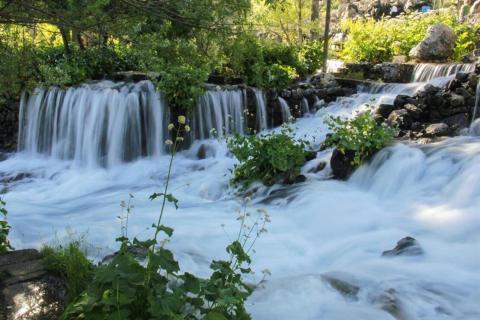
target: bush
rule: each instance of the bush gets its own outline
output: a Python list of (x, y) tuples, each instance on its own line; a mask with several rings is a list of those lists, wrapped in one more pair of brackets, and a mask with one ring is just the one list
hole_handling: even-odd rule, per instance
[(87, 258), (85, 250), (82, 249), (80, 241), (74, 241), (64, 246), (52, 247), (48, 246), (44, 246), (41, 251), (44, 264), (48, 270), (61, 276), (65, 280), (68, 298), (71, 301), (78, 297), (86, 288), (92, 279), (93, 275), (93, 265)]
[(240, 163), (234, 167), (233, 174), (231, 181), (234, 184), (240, 184), (244, 187), (248, 187), (252, 182), (259, 180), (264, 184), (268, 186), (273, 185), (280, 177), (289, 182), (294, 181), (300, 174), (302, 165), (305, 163), (307, 142), (302, 140), (297, 141), (292, 138), (290, 129), (284, 126), (279, 133), (270, 133), (264, 136), (244, 136), (236, 135), (228, 140), (228, 148), (233, 153)]
[(332, 117), (325, 121), (333, 133), (325, 140), (325, 145), (335, 147), (344, 154), (348, 151), (352, 151), (355, 153), (352, 165), (358, 166), (366, 159), (371, 156), (376, 152), (392, 142), (394, 137), (394, 130), (383, 124), (378, 124), (375, 120), (371, 113), (367, 111), (350, 120), (346, 120), (339, 117)]
[(372, 19), (347, 20), (342, 23), (342, 29), (349, 34), (340, 54), (341, 58), (349, 62), (362, 61), (376, 63), (391, 61), (394, 55), (408, 55), (411, 49), (419, 43), (425, 37), (428, 27), (437, 23), (443, 23), (451, 27), (457, 35), (457, 39), (456, 46), (453, 58), (458, 61), (465, 55), (471, 52), (474, 48), (480, 26), (474, 25), (461, 24), (456, 17), (455, 12), (446, 10), (448, 11), (433, 12), (425, 14), (414, 13), (409, 15), (403, 15), (394, 19), (376, 21)]
[(8, 213), (5, 207), (6, 203), (0, 198), (0, 254), (8, 251), (13, 250), (13, 249), (8, 239), (9, 232), (11, 228), (7, 220), (7, 213)]
[(255, 66), (255, 68), (259, 83), (257, 83), (258, 86), (269, 89), (275, 89), (279, 90), (288, 87), (294, 80), (298, 78), (298, 75), (295, 69), (289, 66), (275, 64), (267, 65), (259, 64)]

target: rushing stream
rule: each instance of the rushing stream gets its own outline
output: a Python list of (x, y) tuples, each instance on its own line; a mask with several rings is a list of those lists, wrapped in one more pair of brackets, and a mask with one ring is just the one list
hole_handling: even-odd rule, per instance
[[(471, 319), (480, 320), (480, 232), (480, 139), (472, 134), (425, 146), (402, 143), (387, 148), (378, 154), (371, 163), (362, 167), (346, 182), (327, 180), (329, 167), (317, 174), (308, 172), (321, 161), (329, 159), (331, 150), (323, 151), (303, 168), (307, 182), (287, 187), (259, 188), (249, 205), (252, 214), (256, 208), (268, 209), (272, 222), (256, 244), (252, 263), (256, 274), (248, 281), (257, 282), (262, 279), (261, 269), (269, 269), (272, 273), (247, 302), (254, 319), (312, 320), (317, 319), (372, 320), (393, 319), (389, 305), (398, 307), (397, 319)], [(114, 91), (111, 82), (106, 90), (87, 86), (63, 93), (45, 92), (32, 99), (52, 99), (49, 103), (40, 104), (31, 100), (23, 102), (24, 126), (21, 136), (21, 151), (0, 162), (0, 176), (24, 178), (8, 183), (7, 201), (14, 245), (18, 247), (39, 247), (43, 243), (62, 240), (67, 235), (84, 236), (91, 245), (90, 254), (97, 258), (116, 248), (115, 238), (121, 232), (118, 218), (121, 201), (133, 195), (134, 212), (130, 218), (129, 235), (139, 237), (149, 235), (147, 228), (158, 215), (160, 204), (147, 199), (149, 194), (161, 189), (167, 168), (167, 156), (157, 142), (164, 140), (165, 116), (158, 94), (148, 89), (148, 83)], [(194, 119), (193, 133), (197, 139), (189, 150), (179, 153), (174, 164), (171, 190), (179, 200), (179, 209), (168, 208), (165, 223), (176, 230), (169, 246), (175, 251), (183, 269), (207, 276), (210, 259), (225, 257), (224, 247), (238, 231), (237, 211), (243, 204), (228, 184), (230, 170), (237, 161), (228, 154), (224, 140), (209, 137), (212, 128), (229, 126), (223, 133), (244, 132), (242, 91), (208, 92), (201, 102), (204, 119)], [(322, 120), (329, 115), (353, 116), (360, 111), (392, 99), (399, 93), (414, 93), (426, 83), (412, 83), (365, 88), (356, 95), (344, 98), (321, 108), (313, 115), (299, 119), (294, 125), (296, 135), (320, 144), (328, 131)], [(398, 240), (406, 236), (414, 236), (423, 248), (425, 255), (406, 257), (380, 257), (383, 251), (393, 248)], [(325, 273), (345, 281), (360, 289), (357, 293), (345, 298), (322, 278)], [(443, 73), (429, 71), (432, 76), (420, 79), (438, 84), (452, 75), (452, 67)], [(266, 129), (266, 114), (260, 102), (258, 126)], [(134, 107), (126, 101), (139, 93), (143, 102)], [(207, 158), (197, 160), (197, 151), (203, 143)], [(38, 111), (40, 105), (48, 109)]]

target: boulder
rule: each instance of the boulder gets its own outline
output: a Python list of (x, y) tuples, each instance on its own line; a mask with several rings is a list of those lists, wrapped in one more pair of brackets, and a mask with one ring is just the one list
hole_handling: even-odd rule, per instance
[(382, 252), (382, 256), (398, 256), (403, 255), (410, 256), (419, 255), (423, 254), (423, 250), (418, 242), (415, 238), (407, 236), (408, 237), (403, 238), (397, 242), (396, 246), (393, 249)]
[(426, 135), (431, 137), (442, 136), (448, 135), (450, 133), (450, 129), (448, 125), (444, 123), (436, 123), (430, 125), (425, 128), (425, 133)]
[(393, 105), (387, 104), (380, 104), (376, 110), (376, 112), (375, 113), (383, 117), (384, 118), (388, 118), (388, 117), (393, 110), (394, 112), (395, 107)]
[(387, 120), (388, 124), (393, 127), (397, 127), (400, 129), (408, 129), (410, 128), (412, 124), (412, 120), (410, 116), (408, 111), (404, 109), (399, 109), (401, 110), (395, 110), (391, 112)]
[(425, 62), (438, 61), (447, 61), (453, 54), (457, 37), (450, 27), (444, 24), (434, 24), (428, 28), (426, 37), (416, 46), (410, 51), (409, 55), (419, 61)]
[(422, 109), (419, 107), (413, 104), (407, 103), (404, 107), (404, 108), (412, 118), (416, 120), (420, 119), (420, 118), (422, 114)]
[(348, 178), (354, 171), (355, 167), (352, 163), (355, 156), (355, 152), (353, 151), (347, 150), (343, 153), (337, 149), (335, 149), (332, 154), (331, 161), (330, 159), (330, 164), (332, 171), (334, 177), (338, 179), (344, 180)]
[(67, 304), (67, 297), (66, 288), (64, 280), (60, 277), (47, 271), (42, 262), (41, 255), (37, 250), (27, 249), (0, 254), (0, 318), (8, 320), (33, 320), (58, 319), (65, 308)]
[(372, 72), (375, 77), (373, 78), (378, 78), (385, 82), (390, 83), (404, 83), (409, 82), (412, 76), (414, 65), (412, 64), (387, 63), (382, 63), (374, 66)]

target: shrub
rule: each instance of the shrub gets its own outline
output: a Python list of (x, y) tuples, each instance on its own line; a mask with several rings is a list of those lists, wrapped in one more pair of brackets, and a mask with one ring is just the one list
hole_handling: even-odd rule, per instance
[(0, 253), (4, 253), (13, 249), (8, 239), (9, 232), (11, 228), (7, 220), (7, 213), (8, 213), (5, 207), (6, 203), (0, 198)]
[(372, 19), (347, 20), (342, 23), (342, 29), (349, 34), (340, 55), (344, 60), (349, 62), (362, 61), (377, 63), (387, 61), (391, 61), (394, 55), (408, 55), (411, 49), (419, 43), (425, 37), (428, 27), (437, 23), (443, 23), (451, 27), (457, 36), (456, 46), (453, 58), (459, 60), (474, 49), (475, 42), (478, 36), (479, 25), (473, 25), (461, 24), (456, 17), (455, 12), (447, 10), (446, 11), (434, 12), (423, 14), (415, 13), (407, 15), (403, 15), (394, 19), (376, 21)]
[(300, 174), (302, 165), (305, 163), (307, 142), (302, 140), (297, 141), (292, 138), (290, 129), (284, 126), (279, 133), (270, 133), (264, 136), (244, 136), (236, 135), (228, 140), (228, 148), (233, 153), (240, 163), (234, 167), (231, 182), (234, 184), (240, 184), (244, 187), (246, 187), (256, 180), (260, 180), (264, 184), (269, 186), (276, 182), (280, 177), (288, 181), (294, 181)]
[(189, 109), (193, 108), (197, 98), (204, 93), (204, 83), (207, 79), (209, 73), (207, 69), (187, 64), (181, 64), (179, 65), (172, 65), (168, 67), (160, 73), (160, 79), (157, 85), (158, 89), (165, 94), (167, 101), (174, 106)]
[(325, 141), (325, 145), (335, 147), (344, 154), (347, 151), (353, 151), (355, 154), (352, 165), (358, 166), (366, 159), (371, 156), (377, 151), (384, 147), (393, 141), (394, 135), (394, 130), (388, 127), (384, 124), (378, 124), (375, 120), (371, 113), (367, 111), (350, 120), (346, 120), (339, 117), (331, 117), (325, 121), (333, 133)]
[(67, 294), (70, 300), (77, 298), (86, 288), (93, 276), (93, 264), (88, 259), (84, 250), (81, 245), (81, 241), (74, 241), (66, 245), (54, 247), (48, 246), (44, 246), (41, 251), (44, 264), (48, 270), (61, 276), (65, 280), (66, 284)]
[(257, 78), (259, 87), (271, 89), (275, 89), (279, 90), (288, 87), (294, 80), (298, 78), (298, 74), (295, 69), (289, 66), (284, 65), (274, 64), (268, 65), (260, 64), (255, 66), (255, 70), (257, 73)]

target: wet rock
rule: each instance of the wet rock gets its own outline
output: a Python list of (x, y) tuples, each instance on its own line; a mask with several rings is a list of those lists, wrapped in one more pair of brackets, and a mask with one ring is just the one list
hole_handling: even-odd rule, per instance
[(402, 311), (401, 303), (396, 294), (395, 289), (391, 288), (386, 290), (381, 294), (375, 298), (374, 303), (380, 306), (381, 309), (387, 312), (393, 316), (396, 320), (402, 320), (406, 319)]
[(411, 50), (409, 55), (419, 61), (425, 62), (434, 61), (447, 61), (453, 54), (457, 37), (451, 28), (444, 24), (434, 24), (428, 28), (426, 37), (416, 46)]
[(456, 94), (452, 93), (449, 99), (449, 103), (452, 107), (456, 107), (463, 106), (465, 103), (465, 99), (463, 96)]
[(399, 109), (403, 107), (405, 104), (409, 103), (410, 98), (412, 97), (404, 95), (403, 95), (399, 95), (394, 99), (394, 103), (393, 104), (395, 109)]
[(467, 73), (460, 72), (455, 75), (455, 79), (461, 81), (459, 82), (464, 82), (468, 81), (469, 74)]
[(419, 255), (423, 254), (423, 250), (420, 245), (415, 238), (407, 236), (408, 237), (403, 238), (397, 242), (397, 245), (391, 250), (384, 251), (381, 256), (397, 256), (401, 255), (410, 256)]
[(355, 169), (355, 167), (352, 163), (355, 155), (355, 151), (347, 150), (343, 153), (337, 149), (335, 149), (332, 154), (332, 156), (330, 161), (330, 165), (332, 170), (333, 176), (338, 179), (342, 179), (343, 180), (348, 178), (352, 174)]
[(306, 153), (305, 160), (308, 161), (312, 161), (310, 160), (316, 159), (317, 155), (317, 152), (315, 151), (309, 151)]
[(324, 170), (326, 167), (327, 163), (324, 161), (320, 161), (322, 162), (319, 162), (317, 166), (314, 167), (309, 170), (309, 173), (317, 173)]
[(372, 72), (374, 79), (380, 79), (385, 82), (390, 83), (404, 83), (409, 82), (412, 76), (414, 65), (412, 64), (385, 63), (384, 63), (374, 65)]
[(322, 275), (322, 279), (327, 282), (330, 286), (341, 294), (345, 297), (350, 299), (357, 300), (358, 298), (357, 296), (360, 290), (360, 287), (345, 280), (340, 278), (340, 276), (334, 273), (328, 273)]
[(469, 126), (469, 115), (466, 113), (461, 113), (449, 117), (444, 119), (444, 123), (448, 125), (451, 129), (456, 130), (466, 128)]
[(58, 319), (66, 306), (67, 302), (66, 288), (63, 279), (47, 271), (42, 262), (40, 253), (32, 249), (26, 249), (5, 253), (0, 255), (0, 301), (0, 318), (3, 313), (5, 320), (33, 320)]
[(384, 118), (388, 118), (389, 114), (396, 108), (392, 105), (388, 104), (380, 104), (376, 110), (376, 114), (377, 114)]
[(420, 118), (422, 114), (422, 109), (419, 107), (415, 105), (408, 103), (404, 106), (404, 108), (412, 118), (412, 119), (416, 120), (420, 119)]
[(444, 136), (449, 134), (450, 133), (450, 129), (448, 125), (444, 123), (436, 123), (430, 125), (425, 128), (425, 133), (426, 135), (431, 137)]
[(395, 110), (391, 112), (387, 120), (388, 124), (393, 127), (397, 127), (401, 129), (408, 129), (411, 127), (412, 121), (408, 111), (404, 109), (399, 109), (401, 110)]

